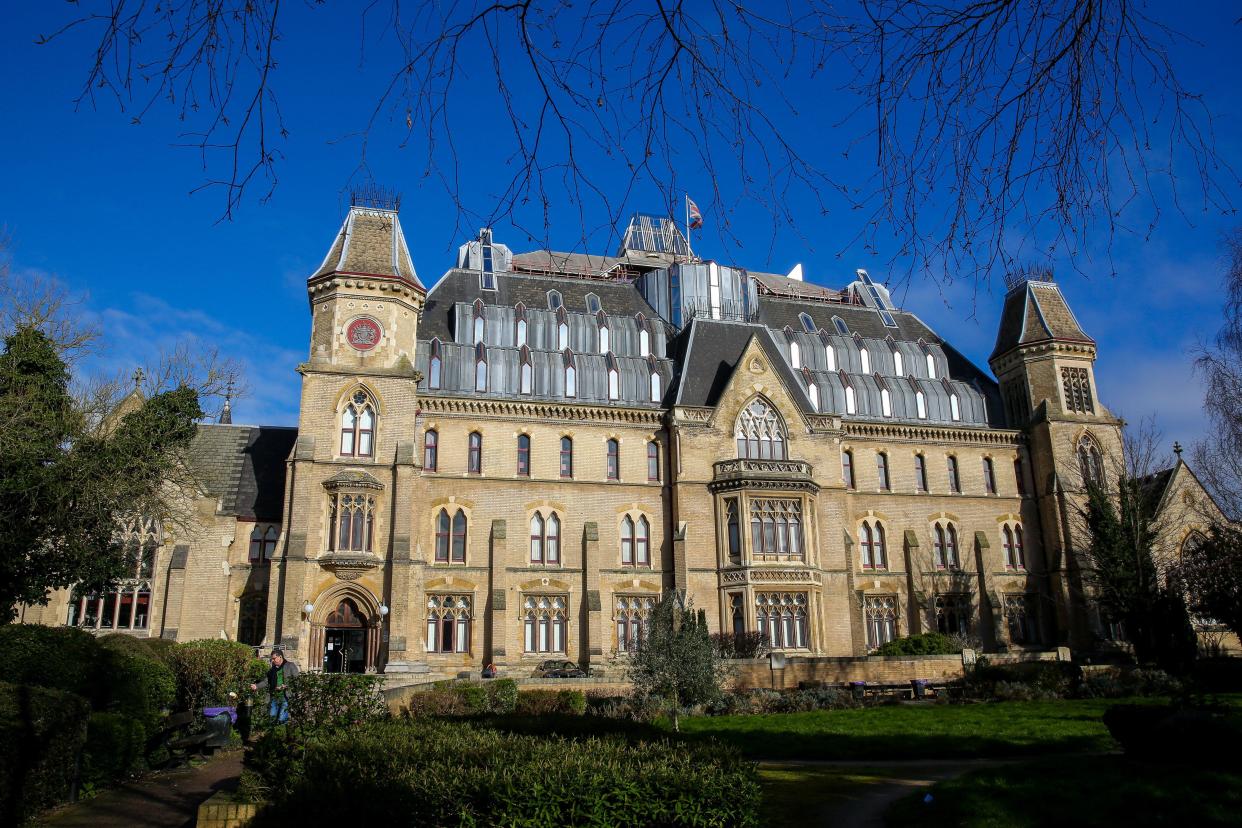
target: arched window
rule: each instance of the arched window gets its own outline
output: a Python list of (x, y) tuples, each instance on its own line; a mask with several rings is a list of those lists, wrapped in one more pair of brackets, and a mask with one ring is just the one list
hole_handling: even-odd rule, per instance
[(741, 559), (740, 519), (738, 501), (737, 497), (724, 500), (727, 544), (728, 555), (731, 562), (740, 563)]
[(478, 432), (471, 432), (468, 438), (468, 472), (474, 474), (481, 474), (482, 460), (482, 435)]
[(526, 309), (524, 304), (519, 302), (515, 307), (515, 344), (520, 347), (528, 344), (528, 323), (526, 317)]
[(529, 394), (533, 393), (533, 368), (530, 350), (525, 344), (520, 348), (520, 394)]
[(806, 333), (812, 334), (816, 333), (816, 325), (809, 315), (804, 312), (799, 314), (799, 319), (803, 328)]
[(473, 309), (473, 344), (483, 343), (485, 339), (485, 323), (484, 306), (482, 300), (476, 300)]
[(1019, 457), (1014, 459), (1014, 469), (1017, 493), (1021, 496), (1026, 495), (1026, 484), (1022, 458)]
[(866, 346), (860, 336), (855, 335), (855, 340), (859, 351), (861, 367), (862, 374), (872, 374), (869, 349)]
[(1088, 435), (1084, 434), (1078, 441), (1078, 455), (1081, 474), (1084, 486), (1093, 485), (1104, 486), (1104, 474), (1101, 454), (1095, 441)]
[(809, 371), (804, 371), (808, 397), (813, 409), (818, 413), (820, 410), (820, 395), (818, 387), (814, 382), (810, 375)]
[(479, 392), (483, 392), (487, 391), (487, 381), (488, 368), (486, 350), (484, 344), (480, 343), (476, 346), (476, 355), (475, 390)]
[(263, 543), (263, 559), (267, 561), (272, 560), (275, 554), (279, 533), (275, 526), (269, 526), (264, 534)]
[(838, 316), (833, 316), (832, 321), (838, 333), (842, 336), (849, 336), (850, 334), (849, 330), (843, 319)]
[(430, 343), (429, 374), (429, 387), (432, 389), (440, 389), (442, 385), (442, 360), (440, 342), (438, 338), (433, 338)]
[(567, 599), (562, 595), (527, 595), (524, 600), (524, 633), (525, 651), (533, 653), (566, 653)]
[(1022, 570), (1026, 568), (1023, 545), (1023, 531), (1020, 525), (1010, 526), (1006, 524), (1003, 528), (1002, 537), (1006, 569)]
[(993, 495), (997, 493), (994, 466), (992, 459), (984, 457), (983, 462), (983, 472), (986, 494)]
[(573, 439), (567, 436), (563, 436), (560, 442), (559, 465), (559, 473), (561, 478), (573, 478)]
[(887, 490), (891, 490), (888, 460), (887, 454), (883, 452), (877, 452), (876, 456), (878, 481), (880, 489)]
[(614, 354), (608, 353), (605, 359), (607, 369), (608, 389), (608, 396), (610, 400), (617, 400), (619, 397), (619, 369)]
[(562, 307), (557, 312), (557, 344), (558, 349), (563, 351), (569, 348), (569, 327), (567, 323), (567, 315)]
[(952, 455), (947, 456), (947, 467), (950, 489), (953, 493), (960, 494), (962, 490), (961, 489), (958, 459)]
[(608, 439), (606, 445), (606, 471), (608, 480), (619, 480), (619, 442), (615, 439)]
[(563, 306), (563, 301), (560, 293), (554, 289), (547, 292), (548, 304), (549, 309), (555, 311), (560, 310)]
[(809, 646), (807, 631), (807, 593), (762, 593), (756, 593), (756, 617), (758, 630), (763, 641), (772, 649), (792, 649), (805, 648)]
[(464, 510), (458, 509), (451, 517), (447, 509), (441, 509), (437, 516), (435, 546), (435, 561), (441, 563), (465, 563), (466, 555), (467, 520)]
[(546, 562), (549, 564), (558, 564), (560, 560), (559, 556), (560, 544), (560, 521), (558, 516), (553, 512), (548, 518), (546, 525), (547, 532), (546, 545)]
[(915, 454), (914, 459), (916, 490), (921, 493), (928, 491), (927, 475), (924, 456), (921, 454)]
[(927, 408), (925, 395), (922, 390), (917, 390), (915, 394), (916, 408), (917, 417), (920, 419), (927, 419)]
[(862, 521), (859, 534), (862, 557), (862, 568), (867, 569), (887, 569), (886, 535), (883, 525), (878, 521)]
[(650, 481), (660, 481), (660, 455), (658, 442), (650, 441), (647, 444), (647, 479)]
[(593, 293), (588, 293), (585, 298), (588, 312), (598, 314), (602, 313), (602, 304), (598, 296)]
[(634, 537), (634, 552), (635, 562), (640, 566), (651, 566), (651, 525), (645, 516), (639, 518)]
[(826, 370), (831, 371), (837, 370), (837, 361), (835, 352), (835, 348), (829, 335), (826, 331), (820, 331), (820, 338), (824, 354), (826, 366)]
[(621, 561), (622, 565), (634, 565), (634, 522), (630, 516), (627, 515), (623, 517), (621, 524)]
[(933, 353), (928, 345), (923, 340), (919, 340), (919, 344), (924, 353), (927, 372), (929, 379), (935, 379), (937, 375), (935, 358)]
[(644, 638), (651, 611), (656, 603), (653, 597), (633, 596), (617, 596), (617, 650), (623, 652), (632, 652), (637, 650)]
[(576, 398), (576, 371), (573, 353), (567, 350), (564, 353), (564, 380), (565, 396), (569, 398)]
[(953, 421), (960, 421), (961, 417), (959, 397), (956, 393), (951, 393), (949, 396), (951, 416)]
[(541, 513), (537, 512), (532, 515), (530, 522), (530, 559), (532, 563), (544, 563), (544, 520)]
[(944, 524), (936, 523), (933, 529), (933, 553), (935, 568), (940, 569), (960, 569), (960, 560), (958, 554), (958, 537), (956, 527), (951, 523)]
[(756, 398), (743, 409), (735, 426), (735, 433), (739, 457), (753, 459), (786, 459), (786, 442), (784, 426), (776, 410), (764, 399)]
[(279, 533), (275, 526), (268, 526), (265, 532), (260, 526), (255, 526), (251, 534), (249, 550), (249, 561), (253, 564), (260, 564), (273, 558), (275, 554)]
[(662, 386), (660, 374), (653, 364), (650, 371), (650, 401), (656, 403), (662, 402)]
[(853, 414), (857, 413), (857, 404), (855, 391), (851, 385), (847, 384), (844, 387), (846, 402), (846, 414)]
[(887, 417), (892, 417), (891, 395), (887, 388), (882, 388), (880, 392), (882, 414)]
[(894, 375), (898, 377), (905, 377), (904, 361), (902, 353), (894, 342), (890, 342), (894, 363)]
[(260, 645), (265, 635), (267, 602), (266, 595), (262, 593), (253, 593), (240, 599), (239, 608), (237, 639), (240, 643), (256, 646)]
[(353, 493), (340, 493), (333, 495), (330, 504), (329, 552), (372, 552), (375, 499), (368, 495)]
[(609, 353), (611, 349), (610, 344), (610, 332), (606, 316), (601, 310), (597, 316), (598, 337), (599, 345), (599, 353), (604, 354)]
[(529, 435), (525, 434), (518, 435), (517, 450), (517, 476), (528, 477), (530, 474), (530, 455), (531, 439)]
[(639, 346), (640, 356), (647, 357), (651, 355), (650, 340), (650, 335), (647, 328), (647, 322), (643, 314), (637, 315), (637, 323), (639, 331)]
[(448, 563), (451, 540), (451, 519), (446, 509), (441, 509), (437, 516), (435, 538), (435, 562)]
[(792, 328), (786, 327), (784, 332), (788, 342), (791, 367), (796, 370), (801, 368), (801, 348), (798, 342), (794, 338)]
[(354, 393), (341, 415), (341, 438), (340, 453), (345, 456), (371, 457), (373, 453), (373, 440), (375, 424), (375, 408), (367, 392), (360, 390)]
[(438, 432), (435, 430), (427, 430), (424, 436), (424, 470), (429, 471), (436, 471), (438, 466)]
[(847, 488), (851, 489), (855, 488), (855, 479), (853, 465), (853, 455), (851, 450), (845, 450), (842, 454), (842, 478)]
[(427, 599), (428, 612), (427, 621), (427, 652), (432, 653), (465, 653), (470, 651), (471, 595), (450, 595), (428, 594)]

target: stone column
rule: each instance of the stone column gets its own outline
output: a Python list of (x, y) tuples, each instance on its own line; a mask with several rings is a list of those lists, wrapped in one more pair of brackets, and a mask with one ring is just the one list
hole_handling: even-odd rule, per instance
[(916, 533), (912, 530), (906, 529), (903, 536), (903, 543), (908, 579), (908, 590), (907, 613), (908, 635), (922, 634), (926, 625), (926, 613), (928, 609), (928, 598), (923, 587), (923, 573), (920, 558), (920, 544)]
[(503, 571), (504, 563), (507, 559), (507, 524), (505, 519), (493, 519), (491, 529), (491, 558), (489, 568), (487, 604), (485, 610), (487, 622), (484, 645), (485, 661), (496, 664), (498, 668), (505, 665), (507, 654), (508, 625), (506, 624), (507, 590), (498, 584), (497, 571)]
[(590, 521), (584, 524), (583, 549), (582, 559), (583, 565), (583, 614), (584, 625), (580, 626), (581, 634), (580, 660), (585, 666), (602, 660), (603, 652), (602, 630), (603, 626), (599, 565), (600, 561), (598, 526), (596, 522)]
[(413, 586), (411, 582), (414, 509), (413, 501), (416, 443), (412, 441), (400, 441), (397, 446), (393, 476), (393, 488), (389, 498), (391, 513), (391, 537), (390, 552), (386, 575), (387, 587), (386, 602), (390, 609), (387, 619), (380, 619), (380, 636), (376, 661), (378, 666), (379, 654), (384, 654), (384, 672), (409, 672), (411, 657), (415, 652), (411, 646), (422, 623), (422, 609), (412, 601)]
[(163, 600), (160, 637), (176, 641), (180, 625), (184, 594), (185, 573), (190, 549), (189, 545), (181, 544), (175, 546), (172, 553), (167, 574), (164, 599)]

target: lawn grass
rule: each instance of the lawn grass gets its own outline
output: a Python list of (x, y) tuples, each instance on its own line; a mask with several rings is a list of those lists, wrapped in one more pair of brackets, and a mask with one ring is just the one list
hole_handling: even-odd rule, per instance
[(895, 772), (890, 769), (795, 765), (764, 763), (759, 766), (759, 778), (763, 791), (761, 824), (771, 826), (810, 825), (825, 824), (827, 811), (847, 800), (856, 797), (870, 786), (884, 783)]
[(683, 718), (682, 733), (692, 737), (712, 737), (737, 745), (748, 757), (759, 759), (910, 759), (994, 756), (999, 757), (1114, 750), (1118, 748), (1100, 718), (1117, 700), (1065, 700), (1033, 702), (1004, 702), (956, 705), (898, 705), (801, 713)]
[(1067, 757), (1003, 765), (975, 772), (938, 784), (931, 789), (932, 802), (924, 802), (925, 790), (897, 802), (885, 817), (889, 827), (1038, 828), (1042, 826), (1190, 826), (1236, 826), (1242, 823), (1242, 773), (1182, 765), (1138, 763), (1119, 755)]

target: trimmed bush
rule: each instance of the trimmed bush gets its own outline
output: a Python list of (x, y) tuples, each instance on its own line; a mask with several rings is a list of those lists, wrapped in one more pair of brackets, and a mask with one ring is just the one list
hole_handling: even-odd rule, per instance
[(0, 683), (0, 825), (20, 825), (38, 810), (68, 799), (71, 794), (78, 759), (86, 740), (89, 705), (81, 696), (51, 689)]
[(938, 633), (931, 632), (894, 639), (887, 642), (877, 649), (875, 654), (880, 656), (927, 655), (944, 655), (959, 654), (962, 650), (961, 644), (948, 636)]
[(148, 733), (155, 732), (163, 715), (172, 705), (176, 696), (176, 679), (170, 667), (152, 656), (149, 649), (143, 646), (137, 638), (115, 634), (100, 637), (100, 708), (123, 714), (139, 722)]
[(193, 711), (205, 706), (227, 705), (230, 701), (227, 693), (247, 691), (250, 684), (260, 682), (268, 667), (267, 663), (254, 657), (252, 647), (238, 642), (222, 640), (202, 640), (182, 643), (170, 651), (170, 664), (177, 681), (177, 705), (182, 709)]
[(408, 697), (402, 709), (403, 716), (414, 718), (420, 718), (440, 716), (456, 716), (465, 714), (465, 707), (461, 695), (447, 687), (436, 687), (428, 690), (411, 693)]
[(760, 794), (755, 765), (742, 760), (736, 750), (712, 743), (690, 745), (661, 740), (634, 746), (615, 736), (571, 742), (557, 737), (533, 737), (480, 728), (469, 724), (409, 720), (368, 725), (305, 746), (301, 770), (289, 785), (290, 763), (277, 761), (263, 776), (276, 801), (261, 813), (253, 825), (325, 824), (340, 821), (405, 826), (479, 825), (559, 826), (564, 825), (690, 825), (757, 826)]
[(1242, 757), (1238, 756), (1237, 745), (1242, 739), (1242, 716), (1234, 711), (1146, 704), (1114, 705), (1105, 712), (1103, 720), (1110, 733), (1122, 746), (1127, 755), (1149, 761), (1199, 764), (1212, 767), (1230, 767), (1242, 764)]
[(293, 682), (289, 696), (290, 720), (298, 729), (329, 732), (348, 729), (363, 723), (388, 717), (389, 710), (382, 694), (383, 676), (369, 674), (306, 673), (298, 676)]
[(516, 681), (512, 679), (498, 679), (491, 682), (488, 686), (491, 692), (491, 708), (493, 712), (500, 714), (509, 714), (514, 712), (518, 703), (519, 691)]
[(586, 710), (586, 696), (581, 690), (524, 690), (519, 693), (515, 711), (519, 715), (533, 716), (549, 714), (572, 714), (581, 715)]
[(0, 626), (0, 652), (5, 653), (0, 668), (0, 681), (51, 688), (78, 695), (89, 700), (96, 699), (100, 690), (98, 676), (100, 648), (94, 636), (82, 630), (69, 627), (49, 627), (31, 624), (9, 624)]
[(170, 663), (173, 651), (178, 645), (176, 641), (155, 637), (149, 638), (142, 638), (137, 639), (153, 658), (165, 663)]
[(1120, 698), (1136, 696), (1155, 696), (1168, 697), (1180, 695), (1184, 689), (1183, 683), (1162, 670), (1141, 668), (1112, 667), (1103, 669), (1097, 668), (1084, 673), (1078, 695), (1089, 698)]
[(1072, 694), (1079, 685), (1081, 674), (1080, 668), (1068, 662), (1037, 661), (1008, 664), (994, 664), (981, 657), (962, 682), (965, 695), (975, 698), (992, 699), (1003, 698), (1007, 700), (1038, 700), (1064, 698)]
[(95, 785), (111, 783), (124, 778), (140, 767), (145, 741), (145, 731), (141, 723), (135, 719), (121, 713), (97, 712), (91, 714), (89, 719), (82, 772), (83, 781)]
[(461, 700), (466, 713), (474, 715), (489, 712), (490, 704), (489, 693), (483, 686), (476, 684), (466, 684), (455, 689)]

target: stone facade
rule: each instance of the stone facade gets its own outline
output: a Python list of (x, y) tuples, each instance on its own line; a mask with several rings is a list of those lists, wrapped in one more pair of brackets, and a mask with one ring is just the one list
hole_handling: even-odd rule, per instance
[[(622, 658), (651, 603), (669, 589), (684, 590), (718, 631), (759, 631), (790, 658), (858, 657), (891, 637), (938, 629), (967, 636), (988, 652), (1092, 647), (1102, 634), (1077, 572), (1071, 514), (1082, 498), (1082, 473), (1121, 455), (1120, 423), (1095, 396), (1095, 344), (1079, 327), (1055, 283), (1019, 282), (1008, 293), (991, 367), (1000, 382), (963, 358), (912, 314), (890, 307), (887, 292), (864, 274), (840, 291), (693, 259), (668, 221), (654, 235), (633, 224), (616, 258), (542, 252), (514, 255), (484, 230), (430, 292), (415, 273), (395, 211), (354, 206), (308, 287), (311, 323), (297, 430), (204, 424), (194, 446), (204, 485), (192, 493), (197, 524), (159, 530), (149, 573), (125, 587), (147, 594), (142, 625), (115, 600), (63, 593), (45, 607), (24, 609), (25, 621), (116, 629), (182, 640), (216, 636), (284, 647), (303, 667), (449, 676), (493, 663), (522, 675), (551, 657), (602, 667)], [(1175, 471), (1177, 490), (1198, 484), (1188, 472)]]

